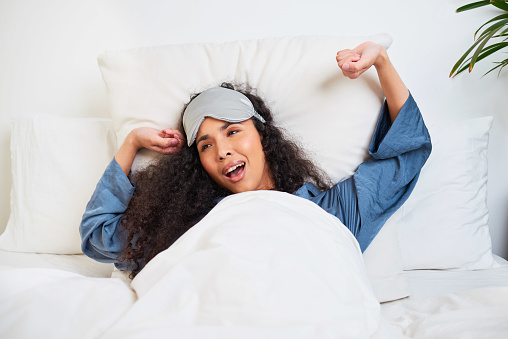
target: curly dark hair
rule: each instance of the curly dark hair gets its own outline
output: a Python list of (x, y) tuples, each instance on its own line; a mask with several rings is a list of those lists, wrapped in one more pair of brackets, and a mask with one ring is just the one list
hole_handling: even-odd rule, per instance
[[(128, 261), (131, 278), (135, 277), (147, 263), (159, 253), (167, 248), (182, 235), (205, 216), (215, 205), (219, 199), (232, 193), (219, 185), (209, 176), (201, 164), (196, 145), (189, 147), (185, 145), (177, 154), (160, 156), (146, 168), (132, 175), (131, 180), (136, 188), (121, 222), (122, 230), (126, 240), (122, 254), (118, 257), (118, 261)], [(307, 158), (299, 145), (285, 137), (283, 130), (275, 125), (272, 114), (267, 106), (255, 90), (246, 85), (234, 85), (230, 83), (222, 83), (221, 87), (232, 89), (240, 92), (247, 96), (258, 113), (266, 120), (265, 124), (255, 118), (251, 118), (260, 136), (265, 158), (271, 170), (276, 190), (292, 193), (309, 181), (322, 190), (330, 188), (330, 182), (326, 175)], [(200, 94), (191, 95), (189, 103)], [(182, 118), (178, 129), (183, 132)]]

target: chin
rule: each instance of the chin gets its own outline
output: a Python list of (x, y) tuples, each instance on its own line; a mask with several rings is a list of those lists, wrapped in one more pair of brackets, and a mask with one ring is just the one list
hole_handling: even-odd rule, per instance
[(249, 188), (237, 187), (233, 187), (233, 189), (229, 189), (231, 192), (236, 194), (237, 193), (241, 193), (250, 191), (254, 191), (256, 189)]

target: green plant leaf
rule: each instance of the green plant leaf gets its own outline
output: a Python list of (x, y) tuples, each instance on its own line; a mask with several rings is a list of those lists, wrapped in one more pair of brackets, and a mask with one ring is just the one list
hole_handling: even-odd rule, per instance
[(490, 4), (490, 0), (482, 0), (484, 1), (480, 1), (472, 3), (459, 7), (456, 11), (457, 13), (462, 12), (476, 8), (485, 6)]
[(469, 69), (469, 72), (471, 72), (478, 57), (480, 53), (483, 49), (484, 47), (490, 39), (500, 28), (500, 27), (495, 30), (492, 30), (492, 32), (484, 38), (482, 43), (478, 46), (475, 52), (472, 57)]
[[(505, 60), (505, 62), (499, 62), (499, 64), (498, 65), (494, 67), (483, 75), (482, 77), (486, 76), (488, 74), (498, 68), (501, 67), (500, 72), (508, 62), (508, 60)], [(499, 77), (499, 74), (498, 75)]]
[[(470, 3), (457, 9), (457, 13), (488, 5), (492, 5), (500, 9), (504, 12), (487, 21), (477, 29), (474, 35), (475, 41), (454, 65), (449, 76), (453, 77), (469, 68), (469, 72), (471, 72), (475, 64), (490, 55), (497, 52), (502, 49), (508, 47), (508, 0), (484, 0)], [(508, 63), (508, 59), (506, 59), (483, 75), (484, 76), (494, 70), (499, 68), (499, 73)], [(496, 38), (500, 38), (497, 43), (487, 45), (489, 41), (494, 42)], [(473, 55), (468, 58), (471, 54)]]
[(497, 35), (496, 35), (491, 38), (496, 38), (507, 37), (507, 38), (503, 39), (503, 41), (507, 39), (508, 39), (508, 37), (506, 36), (508, 36), (507, 32), (508, 34), (508, 28), (507, 28)]
[(469, 66), (469, 65), (471, 58), (468, 58), (462, 65), (462, 67), (458, 70), (457, 71), (455, 75), (453, 76), (455, 76), (461, 73), (470, 67)]
[(498, 8), (503, 10), (508, 11), (508, 4), (503, 0), (492, 0), (490, 3), (494, 6)]
[(508, 60), (505, 60), (505, 62), (503, 62), (501, 67), (500, 68), (498, 75), (498, 78), (503, 68), (508, 65)]
[[(508, 42), (499, 42), (501, 43), (496, 43), (488, 46), (485, 48), (484, 49), (482, 55), (485, 55), (482, 59), (487, 56), (503, 48), (508, 47)], [(480, 60), (480, 57), (479, 58)]]
[(490, 35), (492, 31), (497, 31), (502, 27), (508, 24), (508, 19), (503, 19), (485, 29), (482, 33), (478, 38), (478, 40), (482, 40), (485, 36)]
[(474, 37), (476, 40), (476, 36), (481, 29), (488, 24), (492, 22), (508, 18), (508, 12), (507, 14), (503, 14), (496, 17), (488, 21), (478, 28), (479, 29), (475, 32)]
[(450, 73), (449, 77), (453, 77), (455, 73), (456, 70), (458, 69), (469, 54), (481, 41), (482, 40), (477, 40), (462, 56), (456, 63), (453, 67)]
[[(482, 52), (478, 57), (476, 61), (477, 62), (503, 48), (508, 47), (508, 43), (496, 43), (485, 48)], [(463, 63), (461, 68), (456, 72), (457, 75), (469, 68), (469, 64), (472, 58), (469, 58)]]

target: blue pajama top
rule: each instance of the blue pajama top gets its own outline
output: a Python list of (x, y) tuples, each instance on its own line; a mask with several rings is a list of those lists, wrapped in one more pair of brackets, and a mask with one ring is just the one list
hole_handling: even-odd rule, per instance
[[(369, 245), (387, 220), (407, 199), (415, 186), (421, 169), (431, 152), (431, 140), (418, 107), (410, 93), (408, 98), (392, 125), (390, 119), (386, 102), (383, 106), (369, 150), (371, 157), (359, 166), (353, 177), (340, 182), (328, 190), (322, 192), (311, 183), (306, 183), (293, 194), (316, 203), (326, 211), (335, 216), (349, 229), (356, 238), (363, 252)], [(114, 158), (106, 169), (95, 190), (87, 206), (79, 229), (82, 240), (82, 250), (87, 256), (100, 262), (114, 263), (119, 270), (127, 270), (128, 262), (117, 262), (117, 257), (121, 254), (126, 238), (119, 233), (120, 221), (134, 192), (134, 188)]]

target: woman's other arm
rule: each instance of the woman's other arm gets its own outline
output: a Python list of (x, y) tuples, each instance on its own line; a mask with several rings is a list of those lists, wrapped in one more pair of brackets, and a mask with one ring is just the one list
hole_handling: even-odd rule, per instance
[(128, 269), (128, 263), (116, 261), (119, 254), (120, 255), (126, 240), (124, 235), (120, 235), (121, 221), (134, 192), (134, 188), (127, 177), (137, 151), (143, 146), (163, 154), (175, 153), (184, 143), (184, 139), (179, 131), (168, 129), (160, 131), (152, 128), (137, 128), (130, 133), (109, 165), (106, 169), (86, 207), (79, 229), (82, 240), (82, 250), (88, 256), (100, 262), (114, 262), (118, 268), (123, 270)]
[(390, 60), (386, 51), (383, 47), (378, 44), (371, 42), (365, 42), (351, 50), (342, 50), (338, 52), (336, 58), (338, 65), (341, 69), (343, 74), (351, 79), (355, 79), (372, 66), (376, 68), (382, 89), (385, 95), (391, 121), (394, 122), (398, 114), (409, 96), (409, 91), (398, 74)]

